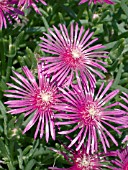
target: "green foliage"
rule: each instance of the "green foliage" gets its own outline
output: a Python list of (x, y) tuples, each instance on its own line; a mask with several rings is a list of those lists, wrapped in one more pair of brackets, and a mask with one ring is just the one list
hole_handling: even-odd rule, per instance
[[(47, 145), (44, 138), (35, 140), (33, 138), (34, 130), (32, 129), (26, 134), (21, 134), (28, 120), (24, 121), (23, 115), (16, 116), (10, 115), (7, 112), (8, 108), (3, 104), (7, 100), (3, 95), (5, 90), (7, 90), (6, 82), (11, 82), (10, 75), (12, 75), (12, 69), (22, 73), (21, 67), (27, 65), (35, 74), (38, 58), (46, 55), (40, 50), (39, 43), (41, 42), (40, 37), (43, 36), (43, 32), (49, 33), (48, 29), (54, 25), (58, 28), (59, 23), (63, 23), (68, 27), (71, 22), (78, 22), (79, 25), (83, 25), (86, 29), (90, 28), (91, 31), (94, 31), (94, 37), (98, 37), (98, 42), (103, 44), (109, 53), (110, 58), (106, 59), (108, 72), (105, 76), (105, 83), (114, 78), (114, 83), (111, 90), (114, 89), (120, 89), (120, 91), (128, 93), (128, 37), (128, 1), (126, 0), (116, 1), (115, 5), (109, 5), (105, 4), (101, 5), (93, 5), (88, 6), (87, 3), (78, 6), (78, 0), (48, 0), (48, 6), (44, 6), (40, 4), (41, 15), (36, 14), (32, 9), (26, 11), (26, 16), (22, 18), (22, 22), (21, 26), (15, 23), (15, 25), (8, 25), (8, 28), (0, 31), (0, 113), (0, 161), (0, 170), (46, 170), (55, 163), (61, 167), (68, 167), (67, 163), (62, 156), (49, 149), (51, 147), (59, 148), (60, 150), (61, 145), (51, 140)], [(57, 135), (57, 137), (67, 145), (70, 142), (62, 135), (61, 137)], [(120, 145), (122, 138), (117, 135)], [(113, 151), (117, 149), (113, 144), (112, 146)], [(101, 84), (101, 80), (98, 80), (97, 85)], [(119, 101), (119, 97), (114, 99), (115, 101)], [(126, 130), (125, 134), (127, 134)]]

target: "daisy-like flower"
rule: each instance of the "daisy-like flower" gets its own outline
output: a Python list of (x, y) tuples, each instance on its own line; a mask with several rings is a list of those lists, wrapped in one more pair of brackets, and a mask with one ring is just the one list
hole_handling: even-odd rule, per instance
[(115, 3), (111, 0), (81, 0), (79, 4), (84, 4), (82, 3), (88, 2), (89, 4), (94, 3), (94, 4), (99, 3), (105, 3), (109, 4), (113, 4)]
[(19, 0), (18, 6), (23, 8), (22, 9), (22, 10), (26, 8), (28, 8), (32, 6), (35, 11), (40, 14), (41, 14), (36, 4), (37, 3), (41, 2), (43, 5), (47, 5), (45, 1), (43, 0)]
[(107, 64), (100, 59), (104, 58), (108, 58), (104, 54), (108, 53), (104, 51), (98, 51), (105, 47), (101, 44), (93, 45), (99, 39), (97, 38), (92, 39), (94, 40), (90, 40), (93, 34), (89, 32), (89, 28), (86, 32), (83, 26), (79, 29), (78, 24), (74, 25), (75, 24), (71, 24), (70, 29), (70, 34), (69, 36), (68, 31), (65, 25), (59, 24), (60, 30), (58, 30), (54, 25), (53, 28), (53, 32), (50, 28), (49, 31), (50, 34), (43, 33), (45, 34), (47, 38), (43, 37), (40, 38), (44, 41), (39, 45), (41, 46), (43, 51), (54, 55), (50, 57), (47, 56), (40, 59), (40, 60), (45, 61), (44, 71), (44, 75), (45, 73), (49, 74), (54, 73), (52, 77), (52, 80), (56, 80), (58, 83), (58, 85), (62, 85), (65, 81), (67, 81), (66, 85), (70, 85), (75, 75), (75, 76), (77, 80), (79, 76), (85, 85), (86, 84), (90, 81), (91, 86), (94, 86), (96, 81), (94, 74), (99, 76), (101, 79), (105, 77), (98, 71), (95, 69), (98, 69), (103, 72), (107, 72), (107, 70), (101, 65), (105, 65)]
[(119, 125), (125, 125), (128, 120), (128, 116), (126, 115), (126, 111), (119, 109), (115, 109), (112, 107), (117, 106), (121, 106), (119, 102), (112, 103), (108, 103), (112, 99), (119, 93), (119, 90), (115, 90), (107, 94), (106, 94), (108, 90), (109, 90), (111, 86), (113, 81), (110, 81), (106, 87), (104, 89), (104, 84), (103, 82), (96, 95), (95, 88), (91, 88), (84, 86), (79, 82), (79, 85), (72, 85), (72, 89), (69, 89), (68, 87), (64, 89), (60, 88), (60, 89), (64, 95), (64, 99), (63, 103), (58, 106), (58, 110), (63, 110), (68, 113), (60, 113), (55, 115), (55, 118), (62, 119), (64, 120), (56, 122), (56, 125), (60, 126), (63, 125), (73, 125), (71, 130), (60, 131), (59, 134), (67, 135), (78, 130), (79, 131), (78, 133), (72, 141), (69, 146), (70, 147), (76, 143), (77, 142), (78, 142), (78, 146), (75, 150), (79, 150), (84, 142), (86, 141), (87, 143), (87, 152), (88, 154), (91, 149), (91, 153), (93, 153), (98, 150), (98, 137), (101, 142), (105, 153), (106, 151), (107, 153), (107, 147), (109, 148), (110, 146), (108, 138), (110, 138), (115, 145), (118, 146), (118, 143), (114, 137), (110, 132), (110, 130), (112, 130), (119, 134), (121, 134), (121, 132), (117, 129)]
[(42, 72), (41, 73), (42, 65), (38, 64), (38, 79), (39, 83), (37, 84), (36, 80), (30, 70), (25, 66), (23, 67), (23, 71), (27, 79), (23, 76), (17, 72), (13, 71), (16, 77), (11, 77), (18, 85), (19, 86), (9, 83), (7, 83), (9, 87), (13, 88), (13, 90), (5, 90), (10, 94), (6, 94), (4, 95), (10, 98), (14, 98), (15, 99), (5, 102), (11, 110), (7, 112), (11, 114), (16, 114), (25, 113), (25, 117), (29, 115), (33, 114), (33, 116), (25, 128), (23, 132), (24, 133), (27, 131), (37, 122), (37, 127), (34, 136), (35, 140), (37, 137), (39, 131), (40, 133), (40, 138), (42, 138), (45, 130), (46, 141), (48, 142), (49, 138), (49, 134), (51, 133), (52, 138), (55, 139), (54, 118), (54, 107), (58, 105), (57, 104), (59, 101), (60, 95), (58, 91), (57, 87), (55, 83), (50, 81), (50, 78), (46, 77), (45, 78)]
[(115, 151), (115, 154), (112, 153), (112, 155), (110, 153), (110, 156), (113, 156), (114, 154), (114, 157), (115, 155), (114, 160), (110, 161), (114, 164), (113, 165), (110, 169), (115, 170), (128, 170), (128, 146), (124, 149)]
[(66, 161), (67, 159), (67, 161), (71, 167), (69, 168), (61, 168), (51, 167), (48, 169), (57, 170), (101, 170), (103, 166), (104, 167), (108, 167), (103, 163), (108, 161), (105, 160), (105, 159), (104, 155), (100, 153), (98, 154), (89, 154), (86, 152), (86, 148), (83, 146), (82, 145), (82, 149), (76, 152), (76, 151), (69, 149), (65, 146), (65, 149), (70, 153), (68, 154), (67, 154), (63, 151), (64, 152), (58, 151), (54, 149), (53, 150), (59, 154), (63, 155), (65, 159)]
[(12, 1), (6, 0), (0, 0), (0, 29), (2, 29), (2, 27), (8, 28), (7, 27), (6, 19), (7, 20), (8, 20), (11, 25), (12, 23), (12, 19), (13, 19), (19, 22), (18, 15), (22, 15), (25, 14), (18, 9), (16, 7), (15, 9), (13, 5), (17, 3), (17, 0), (10, 0)]

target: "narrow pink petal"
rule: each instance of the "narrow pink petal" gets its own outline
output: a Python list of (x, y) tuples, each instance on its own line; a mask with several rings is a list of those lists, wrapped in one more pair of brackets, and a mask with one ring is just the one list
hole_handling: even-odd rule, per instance
[(72, 130), (58, 132), (60, 134), (68, 134), (75, 131), (75, 130), (81, 126), (81, 124), (76, 125), (73, 129), (70, 129)]
[(42, 138), (44, 133), (44, 116), (45, 116), (43, 112), (42, 115), (42, 122), (41, 127), (40, 138)]
[(39, 117), (39, 113), (37, 112), (36, 112), (33, 117), (27, 125), (23, 132), (23, 135), (25, 133), (35, 124)]
[(87, 134), (88, 128), (88, 126), (87, 126), (83, 135), (83, 137), (78, 146), (76, 149), (77, 152), (81, 147), (84, 142), (85, 139)]
[(76, 143), (76, 142), (81, 136), (84, 130), (84, 127), (82, 127), (82, 128), (78, 134), (72, 141), (68, 147), (70, 148), (70, 147)]
[(34, 135), (34, 139), (38, 138), (37, 137), (37, 133), (38, 134), (41, 122), (42, 118), (40, 117), (39, 116), (38, 124)]
[(53, 140), (55, 140), (55, 130), (54, 121), (52, 117), (51, 119), (51, 114), (52, 114), (53, 117), (53, 113), (51, 113), (49, 113), (49, 117), (50, 129), (51, 135)]
[(49, 130), (48, 117), (47, 112), (45, 115), (45, 122), (46, 120), (45, 124), (46, 122), (45, 127), (46, 139), (47, 144), (48, 143), (49, 137)]
[(103, 91), (98, 99), (97, 98), (98, 101), (101, 100), (106, 93), (110, 88), (113, 82), (113, 81), (114, 80), (110, 81)]

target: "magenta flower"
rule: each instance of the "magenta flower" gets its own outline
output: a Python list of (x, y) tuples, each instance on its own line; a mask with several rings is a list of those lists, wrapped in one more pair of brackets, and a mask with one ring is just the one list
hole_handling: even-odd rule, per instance
[(10, 0), (12, 1), (6, 0), (1, 0), (0, 3), (0, 29), (2, 29), (2, 27), (8, 28), (7, 27), (6, 18), (12, 25), (12, 19), (13, 19), (19, 22), (18, 15), (22, 15), (25, 14), (18, 9), (13, 7), (14, 3), (15, 5), (17, 1), (15, 0)]
[[(47, 5), (45, 1), (43, 0), (19, 0), (18, 6), (21, 7), (23, 8), (21, 9), (23, 9), (27, 7), (28, 9), (31, 5), (35, 11), (40, 14), (41, 14), (36, 4), (37, 3), (40, 2), (44, 5)], [(36, 3), (35, 3), (35, 2), (36, 2)]]
[[(91, 86), (94, 86), (96, 81), (94, 74), (99, 76), (100, 78), (104, 78), (104, 77), (99, 71), (95, 70), (98, 69), (103, 72), (107, 72), (107, 70), (101, 64), (105, 65), (107, 64), (100, 59), (108, 57), (103, 54), (108, 53), (104, 51), (96, 51), (105, 47), (101, 44), (93, 45), (91, 45), (99, 39), (95, 38), (92, 40), (89, 39), (92, 37), (93, 33), (89, 33), (89, 28), (85, 33), (83, 25), (79, 31), (78, 24), (75, 25), (71, 24), (70, 29), (70, 34), (69, 36), (68, 31), (65, 25), (59, 25), (59, 26), (60, 28), (60, 32), (54, 25), (53, 27), (54, 31), (53, 32), (50, 28), (49, 31), (50, 35), (45, 33), (43, 34), (45, 34), (47, 38), (43, 37), (40, 38), (44, 41), (39, 45), (41, 46), (43, 51), (54, 55), (50, 57), (47, 56), (40, 59), (45, 62), (44, 71), (44, 75), (45, 73), (49, 74), (54, 73), (51, 80), (55, 80), (59, 83), (57, 84), (60, 85), (67, 81), (67, 85), (70, 85), (75, 75), (75, 76), (78, 82), (79, 76), (85, 85), (89, 82), (88, 81), (90, 82)], [(79, 73), (80, 75), (77, 74)]]
[[(128, 145), (126, 148), (119, 151), (120, 150), (115, 151), (115, 156), (114, 160), (110, 161), (114, 164), (113, 165), (111, 168), (113, 170), (128, 170)], [(111, 154), (110, 155), (111, 157)], [(113, 154), (112, 155), (113, 157)]]
[(59, 101), (60, 94), (59, 94), (56, 86), (54, 82), (51, 82), (49, 78), (44, 77), (43, 73), (41, 71), (42, 66), (38, 64), (38, 74), (39, 86), (36, 81), (36, 80), (29, 69), (25, 66), (23, 67), (23, 71), (27, 78), (27, 80), (25, 77), (18, 73), (14, 71), (14, 73), (17, 78), (13, 77), (11, 77), (18, 85), (19, 86), (9, 83), (7, 83), (9, 87), (13, 87), (13, 90), (5, 90), (10, 94), (5, 94), (5, 96), (15, 99), (5, 102), (11, 109), (8, 113), (15, 114), (25, 113), (25, 117), (29, 115), (33, 114), (32, 118), (25, 128), (23, 132), (24, 133), (30, 129), (36, 122), (38, 122), (34, 137), (36, 140), (39, 130), (40, 132), (40, 138), (42, 138), (44, 133), (44, 128), (45, 130), (46, 140), (48, 143), (49, 137), (49, 133), (51, 133), (52, 138), (55, 139), (54, 120), (54, 109), (55, 105), (57, 108), (57, 104)]
[(88, 2), (89, 4), (94, 3), (94, 4), (99, 3), (105, 3), (110, 4), (114, 4), (114, 2), (110, 0), (81, 0), (79, 4), (84, 4), (82, 3)]
[(61, 168), (51, 167), (48, 169), (57, 170), (101, 170), (101, 167), (108, 167), (103, 163), (108, 161), (105, 160), (104, 154), (103, 156), (101, 153), (97, 154), (89, 154), (87, 153), (85, 148), (82, 145), (82, 149), (78, 151), (77, 152), (67, 148), (65, 148), (68, 152), (69, 150), (69, 154), (67, 154), (64, 152), (58, 151), (54, 149), (53, 150), (59, 154), (63, 155), (64, 157), (67, 161), (71, 167), (69, 168)]
[(88, 154), (91, 149), (91, 153), (93, 153), (98, 150), (98, 138), (100, 140), (104, 150), (104, 152), (107, 152), (107, 147), (109, 148), (110, 146), (108, 138), (110, 138), (115, 145), (118, 146), (118, 143), (112, 134), (111, 134), (109, 129), (113, 130), (114, 131), (119, 134), (121, 134), (121, 132), (117, 129), (118, 125), (125, 125), (128, 120), (128, 116), (127, 116), (125, 111), (120, 109), (115, 109), (112, 107), (116, 106), (120, 106), (119, 102), (112, 103), (107, 105), (108, 102), (116, 96), (119, 92), (119, 90), (115, 90), (107, 94), (106, 95), (107, 91), (111, 88), (112, 82), (111, 80), (103, 90), (104, 84), (103, 82), (97, 93), (95, 97), (95, 88), (89, 88), (86, 86), (83, 87), (79, 81), (79, 85), (72, 85), (72, 90), (71, 90), (67, 87), (65, 90), (61, 88), (60, 89), (64, 95), (63, 94), (64, 99), (63, 103), (62, 103), (56, 108), (59, 110), (63, 110), (69, 113), (60, 113), (55, 115), (55, 118), (62, 119), (64, 120), (56, 122), (56, 125), (60, 126), (63, 125), (75, 125), (69, 130), (65, 130), (58, 133), (61, 134), (66, 135), (76, 131), (76, 130), (80, 131), (78, 133), (72, 141), (69, 146), (70, 147), (76, 143), (77, 142), (78, 142), (78, 146), (75, 150), (79, 150), (84, 142), (86, 141), (87, 145), (87, 152)]

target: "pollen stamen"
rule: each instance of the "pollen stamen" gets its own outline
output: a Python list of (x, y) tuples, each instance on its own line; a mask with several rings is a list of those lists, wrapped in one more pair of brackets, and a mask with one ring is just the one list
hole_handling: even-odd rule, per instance
[(96, 116), (98, 112), (96, 108), (95, 110), (95, 107), (93, 107), (88, 110), (88, 111), (90, 115), (90, 117), (91, 115), (93, 119), (95, 116), (95, 114)]
[(79, 168), (86, 168), (90, 166), (90, 157), (88, 157), (84, 154), (82, 158), (80, 157), (79, 157), (76, 159), (77, 165)]
[(43, 102), (50, 102), (51, 98), (51, 94), (43, 92), (40, 93), (42, 94), (40, 94)]
[(72, 52), (72, 56), (75, 60), (76, 59), (81, 57), (81, 52), (77, 49), (73, 49)]
[(84, 107), (80, 113), (82, 120), (82, 122), (83, 120), (85, 124), (89, 124), (94, 123), (95, 120), (100, 120), (101, 113), (99, 108), (97, 107), (95, 103), (91, 104), (88, 104)]

